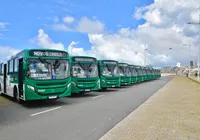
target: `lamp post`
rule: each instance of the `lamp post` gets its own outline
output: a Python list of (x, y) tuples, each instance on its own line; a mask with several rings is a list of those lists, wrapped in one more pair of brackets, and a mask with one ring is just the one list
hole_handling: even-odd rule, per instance
[(191, 46), (193, 45), (189, 44), (183, 44), (183, 46), (188, 46), (189, 48), (189, 71), (188, 76), (190, 76), (191, 66), (190, 68), (190, 63), (191, 51)]
[(146, 66), (146, 57), (147, 53), (146, 53), (148, 49), (147, 50), (147, 45), (145, 43), (144, 48), (144, 66)]
[[(200, 63), (199, 65), (200, 61), (200, 45), (199, 43), (198, 52), (198, 79), (199, 81), (200, 68)], [(199, 17), (199, 22), (189, 22), (186, 24), (198, 25), (200, 25), (200, 14)], [(200, 37), (200, 36), (199, 35), (199, 37)], [(200, 27), (200, 26), (199, 26), (199, 27)]]

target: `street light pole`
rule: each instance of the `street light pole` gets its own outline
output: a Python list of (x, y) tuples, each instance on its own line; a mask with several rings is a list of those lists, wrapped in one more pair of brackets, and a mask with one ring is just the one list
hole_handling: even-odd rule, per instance
[(191, 46), (193, 45), (189, 44), (183, 44), (183, 46), (188, 46), (189, 48), (189, 71), (188, 76), (190, 76), (191, 67), (190, 64), (191, 52)]
[[(199, 81), (200, 69), (200, 45), (199, 43), (198, 52), (198, 79)], [(188, 22), (187, 24), (200, 25), (200, 14), (199, 16), (199, 22), (195, 23), (196, 22)], [(200, 26), (199, 27), (200, 29)], [(200, 38), (200, 35), (199, 36)]]
[(147, 45), (145, 43), (144, 48), (144, 66), (146, 66), (146, 53), (148, 49), (147, 50)]

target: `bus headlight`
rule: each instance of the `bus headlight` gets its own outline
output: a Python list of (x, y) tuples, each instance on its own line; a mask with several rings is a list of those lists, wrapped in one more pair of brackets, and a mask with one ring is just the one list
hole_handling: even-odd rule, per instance
[(71, 84), (70, 82), (67, 86), (68, 89), (71, 85)]
[(75, 87), (76, 85), (76, 83), (75, 82), (71, 82), (71, 85), (72, 83)]
[(27, 85), (28, 89), (33, 90), (31, 91), (35, 91), (34, 87), (29, 85)]

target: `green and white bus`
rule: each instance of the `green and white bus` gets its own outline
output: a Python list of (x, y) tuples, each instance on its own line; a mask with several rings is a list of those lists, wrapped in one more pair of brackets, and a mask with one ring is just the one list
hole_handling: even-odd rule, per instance
[(132, 84), (137, 83), (137, 77), (138, 75), (134, 65), (129, 65), (129, 67), (131, 74), (131, 82)]
[(139, 65), (135, 66), (135, 69), (137, 73), (137, 82), (142, 82), (143, 76), (143, 75), (142, 71), (141, 66), (137, 66)]
[(141, 66), (142, 76), (142, 82), (146, 81), (147, 79), (147, 74), (144, 66)]
[(71, 75), (72, 93), (78, 93), (87, 91), (98, 90), (100, 89), (100, 81), (98, 71), (97, 59), (93, 57), (85, 56), (72, 56), (70, 57), (71, 65)]
[(61, 97), (70, 96), (71, 94), (71, 81), (70, 72), (69, 57), (67, 52), (58, 50), (42, 49), (26, 49), (13, 56), (6, 62), (0, 64), (0, 87), (1, 93), (5, 94), (12, 97), (18, 101), (22, 101), (46, 99), (56, 99)]
[(104, 90), (108, 88), (116, 87), (120, 87), (120, 78), (119, 74), (118, 61), (112, 60), (98, 60), (98, 65), (100, 80), (100, 86), (102, 90)]
[(145, 67), (146, 75), (147, 75), (146, 78), (147, 81), (152, 80), (151, 71), (152, 70), (148, 67)]
[(119, 63), (120, 80), (121, 84), (122, 85), (130, 85), (131, 83), (131, 73), (129, 68), (129, 64), (125, 63)]

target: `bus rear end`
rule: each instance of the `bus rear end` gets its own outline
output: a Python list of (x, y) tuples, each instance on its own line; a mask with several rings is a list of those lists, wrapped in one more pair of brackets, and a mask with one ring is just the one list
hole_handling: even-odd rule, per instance
[(71, 78), (72, 89), (72, 93), (88, 92), (90, 91), (99, 90), (100, 86), (100, 82), (98, 72), (97, 59), (93, 57), (81, 56), (73, 56), (70, 58), (71, 62), (71, 73), (72, 79)]
[(98, 66), (100, 78), (100, 85), (101, 89), (106, 90), (104, 89), (116, 87), (120, 87), (120, 78), (119, 73), (118, 62), (113, 60), (98, 60)]

